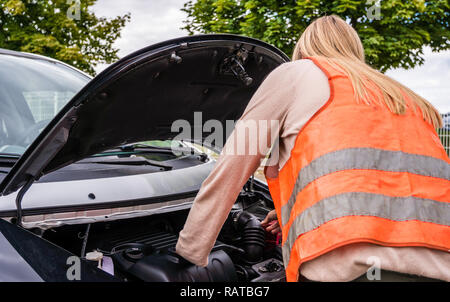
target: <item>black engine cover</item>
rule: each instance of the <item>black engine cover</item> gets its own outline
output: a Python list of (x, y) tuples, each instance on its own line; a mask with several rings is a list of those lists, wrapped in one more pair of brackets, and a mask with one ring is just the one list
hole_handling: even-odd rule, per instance
[(138, 261), (128, 269), (128, 273), (143, 281), (152, 282), (228, 282), (237, 281), (237, 277), (233, 263), (228, 255), (221, 249), (210, 254), (209, 259), (209, 263), (207, 267), (199, 267), (185, 261), (174, 255), (163, 253), (150, 255), (145, 257)]

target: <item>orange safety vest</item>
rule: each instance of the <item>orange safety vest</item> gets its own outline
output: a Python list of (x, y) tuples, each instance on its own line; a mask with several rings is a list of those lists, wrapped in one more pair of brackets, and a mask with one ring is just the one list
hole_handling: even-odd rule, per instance
[[(287, 281), (297, 281), (300, 265), (332, 250), (351, 243), (366, 242), (386, 246), (418, 246), (450, 251), (450, 161), (434, 128), (423, 119), (420, 109), (414, 111), (409, 101), (406, 114), (394, 115), (385, 105), (379, 104), (368, 105), (355, 103), (352, 83), (342, 70), (334, 68), (322, 58), (309, 58), (327, 75), (330, 87), (330, 99), (308, 122), (299, 133), (289, 159), (280, 171), (277, 178), (266, 177), (282, 231), (282, 247)], [(369, 94), (374, 96), (374, 90)]]

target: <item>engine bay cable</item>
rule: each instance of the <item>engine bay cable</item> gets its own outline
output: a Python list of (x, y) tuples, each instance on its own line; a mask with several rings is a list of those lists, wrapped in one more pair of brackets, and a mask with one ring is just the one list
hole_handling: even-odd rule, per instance
[(86, 248), (91, 224), (88, 224), (84, 235), (81, 237), (79, 237), (83, 239), (83, 241), (81, 251), (81, 258), (83, 258), (84, 260), (85, 256)]

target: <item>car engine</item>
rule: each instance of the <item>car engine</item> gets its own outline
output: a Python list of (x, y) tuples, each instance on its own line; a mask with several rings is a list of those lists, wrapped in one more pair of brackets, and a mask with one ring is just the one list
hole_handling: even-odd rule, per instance
[[(68, 225), (45, 231), (43, 237), (52, 242), (84, 258), (92, 251), (101, 255), (103, 264), (110, 263), (110, 273), (124, 281), (173, 282), (231, 282), (235, 281), (250, 282), (276, 282), (285, 280), (285, 275), (280, 247), (277, 236), (267, 233), (259, 223), (271, 209), (263, 198), (253, 193), (243, 192), (230, 213), (209, 256), (209, 264), (205, 267), (196, 266), (176, 254), (175, 247), (179, 232), (183, 226), (188, 214), (188, 209), (144, 217), (122, 220), (96, 223), (88, 225)], [(101, 266), (96, 258), (92, 265)]]

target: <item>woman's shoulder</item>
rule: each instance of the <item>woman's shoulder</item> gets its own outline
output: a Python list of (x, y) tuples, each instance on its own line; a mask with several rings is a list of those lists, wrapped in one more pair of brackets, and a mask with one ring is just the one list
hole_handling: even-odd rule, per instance
[(276, 68), (271, 76), (273, 82), (277, 82), (279, 84), (285, 84), (284, 88), (290, 87), (296, 91), (301, 91), (302, 95), (319, 96), (316, 98), (322, 99), (322, 94), (327, 92), (329, 89), (328, 77), (320, 67), (311, 59), (301, 59), (299, 60), (291, 61), (282, 64)]
[(314, 71), (318, 68), (317, 67), (313, 61), (309, 59), (300, 59), (302, 60), (298, 60), (286, 62), (280, 65), (272, 71), (280, 74), (284, 74), (288, 73), (293, 72), (297, 74), (306, 72), (310, 71)]

